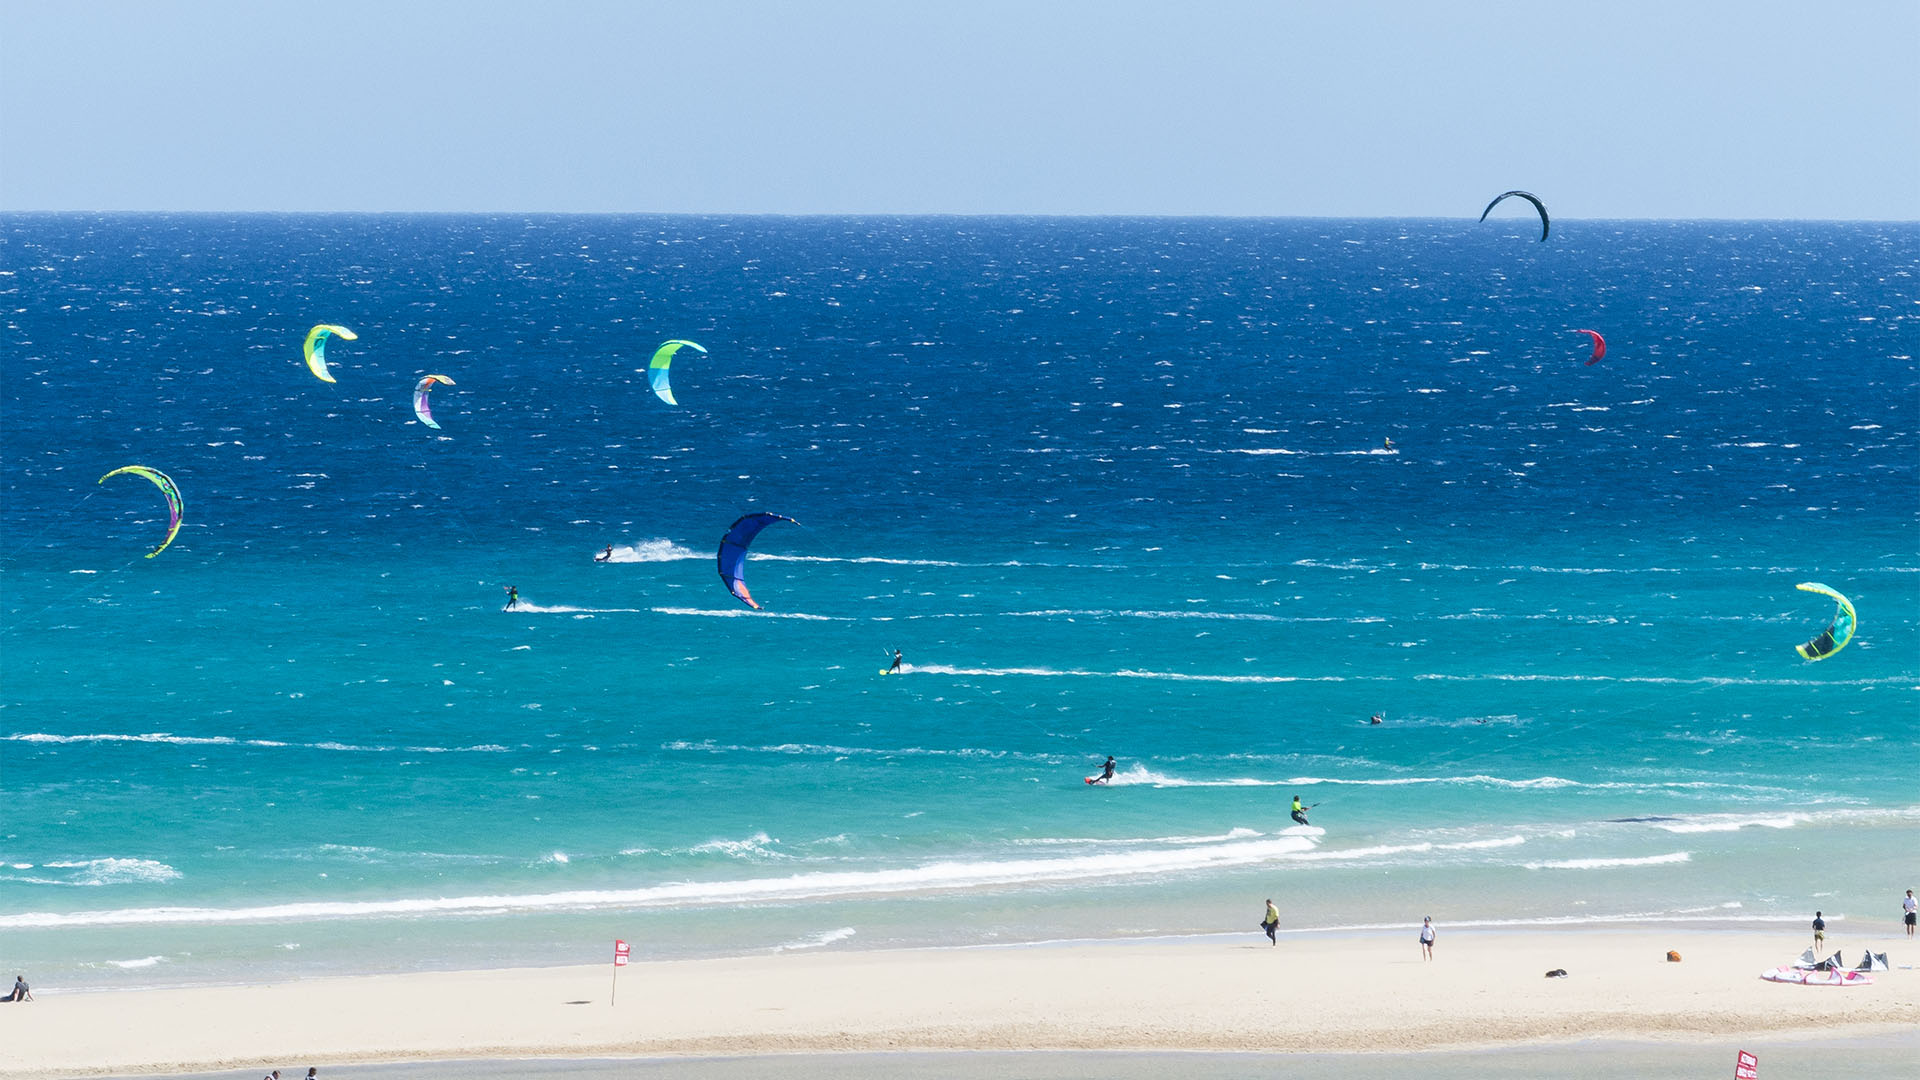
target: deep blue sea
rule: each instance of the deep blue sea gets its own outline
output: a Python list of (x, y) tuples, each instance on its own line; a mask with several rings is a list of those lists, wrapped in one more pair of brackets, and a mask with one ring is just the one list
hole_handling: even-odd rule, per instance
[[(0, 799), (0, 961), (44, 986), (135, 985), (385, 970), (605, 962), (617, 936), (647, 957), (1213, 934), (1251, 934), (1269, 895), (1288, 929), (1344, 930), (1654, 919), (1780, 926), (1787, 958), (1816, 907), (1836, 926), (1889, 934), (1920, 871), (1920, 224), (1559, 221), (1544, 244), (1528, 219), (1380, 220), (24, 215), (0, 215)], [(725, 591), (713, 559), (729, 523), (755, 510), (793, 517), (760, 533), (745, 570), (760, 612)], [(1817, 664), (1794, 653), (1835, 611), (1807, 580), (1847, 593), (1860, 615), (1853, 643)], [(164, 553), (165, 502), (129, 463), (169, 473), (185, 497), (184, 527)], [(673, 407), (648, 390), (648, 358), (669, 338), (700, 342), (672, 362)], [(310, 375), (300, 345), (316, 322), (351, 328), (326, 346), (336, 384)], [(455, 380), (432, 391), (436, 431), (414, 420), (413, 385), (429, 372)], [(1108, 753), (1120, 762), (1111, 787), (1082, 783)], [(1294, 794), (1313, 806), (1310, 828), (1287, 819)]]

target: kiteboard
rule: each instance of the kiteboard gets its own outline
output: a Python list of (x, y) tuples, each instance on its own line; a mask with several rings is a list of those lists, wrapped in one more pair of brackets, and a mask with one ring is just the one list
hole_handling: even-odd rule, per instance
[(1090, 776), (1083, 779), (1089, 785), (1094, 785), (1100, 782), (1104, 778), (1100, 776)]

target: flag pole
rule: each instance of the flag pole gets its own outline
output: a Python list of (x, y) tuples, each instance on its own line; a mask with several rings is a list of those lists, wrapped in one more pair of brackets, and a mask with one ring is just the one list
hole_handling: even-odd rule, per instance
[(613, 972), (610, 990), (609, 1004), (611, 1008), (614, 1005), (617, 993), (617, 976), (620, 967), (624, 966), (629, 962), (630, 946), (625, 940), (616, 939), (614, 947)]

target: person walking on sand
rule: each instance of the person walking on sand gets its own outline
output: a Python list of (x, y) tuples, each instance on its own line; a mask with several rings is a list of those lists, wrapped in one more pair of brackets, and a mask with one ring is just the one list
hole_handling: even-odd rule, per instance
[(1433, 947), (1436, 937), (1436, 933), (1431, 921), (1431, 916), (1423, 918), (1423, 925), (1419, 933), (1419, 940), (1424, 960), (1431, 961), (1433, 957)]
[(1264, 917), (1260, 925), (1273, 945), (1277, 946), (1277, 938), (1276, 933), (1279, 920), (1279, 914), (1273, 901), (1269, 897), (1266, 901), (1266, 908)]
[(1817, 910), (1815, 918), (1812, 922), (1813, 938), (1813, 947), (1817, 950), (1821, 950), (1824, 945), (1824, 933), (1826, 926), (1822, 912)]
[(1916, 934), (1916, 915), (1920, 908), (1916, 901), (1913, 890), (1908, 889), (1902, 903), (1903, 907), (1903, 917), (1907, 938), (1913, 938)]

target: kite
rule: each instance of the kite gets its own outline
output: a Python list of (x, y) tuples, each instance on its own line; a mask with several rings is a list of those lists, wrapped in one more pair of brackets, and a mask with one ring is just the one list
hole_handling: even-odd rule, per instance
[(1547, 238), (1550, 225), (1548, 212), (1541, 200), (1533, 194), (1518, 190), (1512, 190), (1503, 193), (1492, 200), (1483, 212), (1479, 220), (1483, 222), (1494, 207), (1507, 198), (1518, 196), (1532, 203), (1539, 214), (1542, 226), (1542, 233), (1540, 239), (1544, 242)]
[(140, 465), (120, 467), (102, 476), (97, 483), (103, 483), (107, 479), (124, 473), (143, 477), (159, 487), (167, 502), (170, 515), (169, 530), (164, 541), (145, 557), (151, 559), (166, 549), (173, 541), (181, 527), (183, 515), (183, 500), (177, 487), (170, 477), (159, 471)]
[(745, 515), (736, 520), (720, 541), (717, 558), (718, 574), (729, 592), (751, 608), (759, 611), (762, 607), (753, 599), (743, 580), (743, 570), (748, 548), (758, 533), (771, 524), (781, 521), (798, 524), (794, 519), (779, 514), (760, 512)]
[(1593, 347), (1591, 358), (1586, 362), (1586, 366), (1592, 366), (1605, 357), (1607, 349), (1606, 343), (1601, 334), (1596, 331), (1587, 329), (1581, 329), (1573, 331), (1591, 336)]
[(683, 346), (690, 347), (703, 354), (708, 350), (693, 341), (674, 339), (662, 344), (652, 357), (648, 368), (649, 384), (654, 393), (667, 404), (678, 405), (669, 385), (669, 369), (674, 354)]
[(1855, 609), (1847, 597), (1823, 584), (1808, 582), (1795, 585), (1797, 589), (1827, 596), (1836, 601), (1836, 610), (1826, 629), (1819, 635), (1804, 644), (1796, 646), (1796, 651), (1808, 661), (1818, 661), (1831, 656), (1845, 647), (1854, 635), (1857, 626)]
[(429, 392), (436, 383), (443, 383), (450, 386), (457, 384), (450, 377), (436, 374), (429, 374), (422, 378), (415, 387), (413, 402), (416, 416), (422, 424), (435, 429), (441, 427), (431, 417), (429, 406)]
[(314, 375), (324, 382), (333, 383), (337, 381), (329, 373), (324, 354), (326, 341), (329, 336), (337, 335), (344, 340), (357, 340), (357, 335), (344, 326), (328, 324), (318, 324), (311, 329), (304, 342), (304, 352), (306, 363)]

